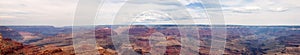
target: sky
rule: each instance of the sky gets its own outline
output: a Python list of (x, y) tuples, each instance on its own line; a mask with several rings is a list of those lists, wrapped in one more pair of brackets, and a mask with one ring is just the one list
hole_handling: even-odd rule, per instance
[[(204, 8), (204, 4), (211, 6), (217, 6), (212, 3), (204, 3), (200, 0), (162, 0), (164, 1), (158, 0), (144, 0), (140, 1), (136, 0), (137, 1), (131, 0), (104, 0), (103, 6), (99, 9), (95, 23), (99, 25), (123, 24), (133, 24), (130, 22), (134, 22), (134, 24), (175, 24), (174, 20), (179, 24), (209, 24), (210, 22), (209, 15), (207, 15), (206, 10), (210, 10), (208, 8)], [(221, 10), (224, 17), (225, 24), (244, 25), (300, 25), (300, 16), (300, 0), (220, 0), (221, 6), (222, 6)], [(72, 26), (74, 17), (76, 10), (78, 0), (0, 0), (0, 25), (41, 25), (64, 26)], [(137, 18), (132, 21), (127, 19), (130, 18), (130, 19)], [(143, 7), (137, 7), (141, 5)], [(134, 8), (132, 9), (126, 9), (128, 8)]]

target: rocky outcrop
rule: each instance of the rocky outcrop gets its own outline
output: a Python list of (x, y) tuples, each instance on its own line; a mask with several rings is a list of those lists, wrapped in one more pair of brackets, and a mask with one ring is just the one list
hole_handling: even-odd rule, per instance
[(1, 32), (0, 34), (0, 42), (3, 38)]
[[(25, 45), (21, 43), (14, 41), (10, 39), (5, 38), (5, 39), (0, 40), (0, 55), (75, 55), (74, 49), (72, 45), (65, 46), (49, 45), (44, 45), (44, 47), (37, 46)], [(105, 49), (101, 47), (100, 49), (99, 47), (99, 51), (101, 54), (108, 55), (116, 55), (117, 53), (116, 51), (109, 49)]]
[(35, 46), (23, 45), (23, 44), (12, 40), (7, 38), (3, 38), (5, 39), (0, 40), (0, 55), (25, 55), (23, 54), (27, 55), (36, 54), (39, 49), (39, 47)]
[(139, 37), (145, 37), (149, 36), (153, 33), (157, 31), (156, 30), (152, 28), (147, 27), (147, 26), (138, 25), (136, 26), (131, 26), (128, 31), (129, 33), (127, 34), (132, 35)]
[(285, 44), (286, 47), (300, 47), (300, 35), (298, 34), (296, 35), (283, 36), (278, 38), (277, 39), (281, 41)]
[(291, 54), (300, 54), (300, 47), (286, 47), (284, 52), (282, 53)]
[(99, 50), (100, 55), (116, 55), (119, 54), (115, 51), (111, 49), (105, 49), (102, 47), (98, 47), (98, 52)]
[(107, 38), (113, 35), (117, 35), (117, 33), (111, 29), (109, 28), (102, 28), (95, 30), (95, 34), (96, 38)]
[(278, 40), (282, 43), (284, 43), (282, 44), (286, 47), (281, 51), (281, 54), (298, 54), (296, 55), (300, 54), (300, 35), (298, 34), (293, 34), (293, 35), (278, 37), (280, 38), (276, 38), (276, 40)]
[(72, 51), (68, 51), (61, 49), (63, 48), (53, 47), (48, 47), (44, 49), (37, 51), (39, 52), (35, 54), (38, 55), (74, 55), (76, 54)]

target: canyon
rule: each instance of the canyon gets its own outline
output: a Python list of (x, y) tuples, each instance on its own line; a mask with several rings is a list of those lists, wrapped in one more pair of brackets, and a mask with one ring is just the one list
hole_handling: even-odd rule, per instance
[[(71, 27), (63, 27), (41, 26), (0, 26), (0, 42), (0, 55), (62, 55), (60, 54), (67, 55), (84, 54), (93, 55), (95, 50), (97, 55), (115, 55), (119, 54), (126, 55), (136, 54), (145, 55), (178, 55), (182, 54), (189, 55), (209, 55), (212, 43), (211, 44), (213, 35), (209, 25), (199, 25), (195, 26), (187, 25), (149, 25), (151, 26), (139, 25), (130, 26), (122, 25), (99, 25), (95, 27), (89, 26), (77, 26), (73, 27), (76, 31), (73, 30), (73, 34)], [(292, 55), (296, 55), (300, 54), (300, 31), (298, 26), (247, 26), (233, 25), (229, 25), (221, 28), (226, 29), (226, 39), (224, 51), (223, 55), (285, 55), (283, 54)], [(78, 39), (77, 38), (85, 40), (94, 39), (96, 43), (96, 47), (88, 45), (80, 45), (80, 48), (87, 49), (97, 49), (92, 51), (76, 52), (75, 48), (79, 48), (74, 45), (74, 39)], [(80, 37), (73, 37), (74, 34), (80, 34)], [(118, 41), (125, 41), (119, 43)], [(126, 41), (123, 40), (128, 40), (128, 44)], [(79, 42), (85, 42), (84, 40)], [(189, 43), (185, 43), (186, 40)], [(87, 37), (92, 36), (94, 37)]]

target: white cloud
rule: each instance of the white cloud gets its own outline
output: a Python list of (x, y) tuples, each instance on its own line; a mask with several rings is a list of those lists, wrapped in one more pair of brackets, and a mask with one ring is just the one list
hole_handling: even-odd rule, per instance
[(278, 7), (276, 8), (271, 8), (268, 10), (275, 12), (281, 12), (288, 11), (288, 8)]
[[(164, 2), (162, 2), (158, 0), (149, 0), (145, 1), (126, 1), (129, 3), (124, 4), (119, 10), (119, 8), (112, 13), (115, 13), (109, 16), (113, 19), (113, 18), (117, 19), (115, 21), (111, 20), (116, 24), (127, 24), (134, 21), (135, 16), (137, 16), (137, 14), (141, 14), (143, 12), (151, 10), (162, 11), (163, 11), (163, 13), (167, 14), (175, 20), (190, 19), (191, 19), (188, 12), (187, 14), (187, 11), (179, 2), (171, 0), (164, 0)], [(157, 19), (161, 17), (157, 17), (153, 16), (151, 17), (153, 18), (139, 18), (136, 20), (142, 22), (157, 21), (171, 21), (171, 19)], [(107, 10), (111, 10), (110, 7), (104, 7), (101, 9)], [(160, 15), (163, 16), (163, 14), (158, 14), (158, 16)], [(112, 22), (107, 23), (110, 24), (112, 24)], [(100, 18), (104, 17), (103, 15), (102, 17), (98, 17)], [(103, 24), (103, 21), (102, 23), (99, 24)], [(106, 4), (103, 5), (106, 6)], [(107, 12), (106, 14), (108, 14)]]
[[(234, 24), (251, 25), (300, 25), (300, 24), (296, 22), (300, 22), (300, 20), (297, 18), (300, 18), (300, 17), (298, 17), (300, 14), (298, 14), (300, 11), (298, 10), (300, 9), (295, 7), (299, 7), (300, 4), (295, 4), (298, 3), (300, 2), (300, 1), (296, 0), (253, 0), (253, 2), (241, 5), (242, 6), (228, 6), (232, 8), (227, 8), (229, 11), (224, 11), (224, 13), (225, 19), (227, 24)], [(259, 8), (251, 8), (249, 12), (252, 12), (250, 13), (246, 13), (240, 12), (241, 13), (232, 12), (228, 12), (234, 10), (234, 8), (247, 7), (249, 6), (254, 6)], [(236, 9), (239, 11), (248, 11), (248, 9), (240, 9), (242, 10)], [(226, 8), (224, 9), (226, 10)], [(291, 5), (292, 4), (294, 5)]]
[(222, 1), (221, 3), (226, 7), (222, 7), (226, 9), (224, 11), (240, 12), (241, 13), (253, 13), (258, 11), (261, 12), (282, 12), (289, 11), (291, 7), (292, 8), (299, 7), (300, 4), (299, 4), (295, 2), (300, 2), (300, 1), (296, 0), (236, 0), (238, 1), (232, 0), (220, 0)]
[[(1, 17), (0, 18), (0, 24), (3, 25), (52, 25), (61, 26), (65, 25), (72, 24), (73, 14), (75, 10), (77, 0), (0, 0), (0, 16), (3, 16)], [(6, 22), (9, 21), (11, 22)]]
[[(59, 26), (72, 25), (73, 16), (75, 12), (76, 5), (78, 0), (21, 0), (0, 0), (0, 24), (3, 25), (54, 25)], [(300, 15), (298, 14), (300, 9), (300, 0), (221, 0), (223, 10), (225, 18), (228, 24), (267, 24), (265, 25), (272, 24), (300, 24), (298, 23), (300, 20), (298, 19)], [(148, 11), (145, 9), (163, 11), (167, 14), (171, 16), (175, 16), (173, 20), (179, 21), (182, 23), (195, 23), (190, 21), (194, 19), (204, 21), (199, 23), (207, 22), (202, 18), (207, 18), (203, 8), (187, 8), (187, 9), (180, 7), (180, 4), (173, 0), (163, 0), (166, 2), (162, 2), (158, 0), (142, 0), (140, 1), (136, 1), (130, 2), (126, 5), (132, 6), (126, 8), (135, 8), (130, 10), (131, 9), (125, 10), (121, 9), (120, 11), (124, 12), (124, 14), (132, 12), (137, 14), (127, 14), (132, 16), (132, 18), (143, 11)], [(97, 21), (98, 24), (112, 24), (114, 19), (114, 18), (118, 18), (117, 22), (123, 23), (127, 23), (129, 21), (124, 21), (126, 16), (120, 16), (116, 17), (116, 15), (120, 13), (119, 10), (127, 0), (105, 0), (106, 2), (102, 7), (99, 12), (100, 12)], [(152, 18), (144, 19), (139, 19), (139, 21), (146, 21), (152, 20), (156, 21), (156, 24), (162, 22), (160, 23), (165, 23), (171, 21), (168, 19), (158, 19), (156, 16), (156, 19)], [(179, 0), (183, 5), (187, 5), (193, 3), (201, 2), (201, 0)], [(146, 6), (144, 7), (135, 7), (137, 6)], [(155, 9), (150, 9), (149, 7), (153, 8)], [(190, 13), (184, 13), (188, 11)], [(192, 17), (188, 17), (190, 14)], [(154, 2), (158, 1), (160, 2)]]
[(244, 13), (248, 13), (259, 12), (262, 8), (261, 7), (253, 6), (249, 6), (247, 7), (235, 7), (227, 9), (228, 10), (233, 12)]
[(150, 11), (145, 11), (137, 15), (135, 18), (136, 19), (135, 22), (147, 22), (162, 21), (168, 21), (172, 19), (172, 18), (169, 14), (165, 13), (162, 11), (148, 10)]

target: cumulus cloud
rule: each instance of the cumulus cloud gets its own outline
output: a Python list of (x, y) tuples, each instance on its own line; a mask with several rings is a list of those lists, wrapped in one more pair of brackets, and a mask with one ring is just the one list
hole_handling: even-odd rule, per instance
[(136, 19), (135, 22), (147, 22), (162, 21), (166, 21), (174, 19), (169, 15), (170, 14), (165, 13), (162, 11), (148, 10), (150, 11), (145, 11), (137, 15), (135, 18)]

